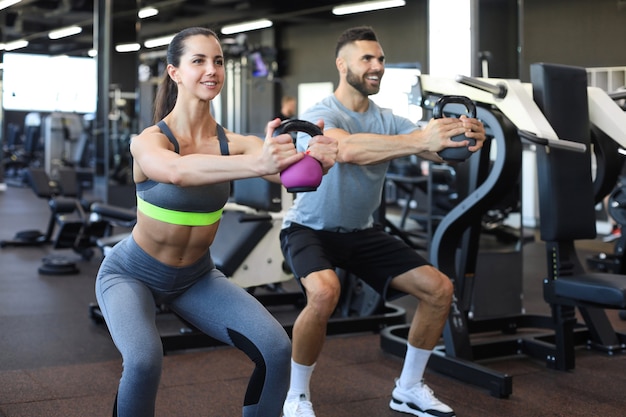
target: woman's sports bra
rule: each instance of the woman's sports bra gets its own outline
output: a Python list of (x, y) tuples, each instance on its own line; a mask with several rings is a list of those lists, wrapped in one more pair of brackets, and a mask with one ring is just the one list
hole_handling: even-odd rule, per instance
[[(137, 209), (147, 216), (157, 220), (172, 224), (190, 226), (204, 226), (213, 224), (220, 220), (224, 206), (230, 195), (230, 182), (211, 184), (198, 186), (182, 187), (167, 183), (160, 183), (150, 179), (136, 184), (137, 202)], [(161, 120), (156, 124), (174, 146), (176, 154), (180, 152), (179, 143), (165, 122)], [(229, 156), (228, 141), (224, 129), (218, 124), (217, 131), (221, 154)]]

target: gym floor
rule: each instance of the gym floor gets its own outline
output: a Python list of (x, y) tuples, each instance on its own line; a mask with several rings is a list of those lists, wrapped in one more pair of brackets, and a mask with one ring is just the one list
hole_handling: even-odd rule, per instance
[[(83, 417), (110, 416), (121, 367), (120, 357), (104, 327), (91, 321), (88, 305), (95, 301), (93, 285), (100, 258), (99, 252), (90, 261), (82, 260), (70, 250), (53, 250), (50, 245), (34, 247), (6, 247), (0, 250), (0, 417)], [(517, 356), (488, 360), (484, 365), (512, 376), (513, 392), (507, 399), (494, 398), (487, 391), (428, 370), (425, 378), (440, 399), (453, 407), (458, 416), (591, 416), (618, 417), (626, 414), (626, 354), (609, 355), (581, 348), (577, 353), (576, 369), (570, 372), (551, 371), (542, 362), (523, 356)], [(401, 359), (380, 349), (380, 336), (373, 331), (329, 336), (312, 382), (313, 400), (319, 417), (401, 416), (388, 408), (391, 389), (402, 365)], [(235, 417), (241, 415), (240, 406), (252, 365), (242, 353), (230, 347), (214, 347), (171, 352), (164, 359), (164, 370), (157, 405), (157, 417), (190, 416)], [(36, 197), (29, 188), (8, 187), (0, 196), (0, 239), (11, 239), (16, 232), (28, 229), (45, 230), (49, 215), (47, 201)], [(548, 314), (549, 310), (541, 297), (541, 281), (545, 273), (545, 252), (540, 241), (524, 245), (524, 306), (528, 314)], [(77, 259), (78, 274), (60, 276), (38, 274), (44, 256), (55, 254)], [(582, 242), (579, 248), (582, 253), (611, 252), (614, 248), (599, 237), (595, 240)], [(608, 312), (616, 329), (626, 332), (626, 325), (615, 312)], [(396, 302), (411, 315), (415, 309), (414, 302), (406, 297)], [(297, 311), (280, 311), (280, 320), (292, 320)], [(296, 291), (296, 283), (288, 282), (284, 288)]]

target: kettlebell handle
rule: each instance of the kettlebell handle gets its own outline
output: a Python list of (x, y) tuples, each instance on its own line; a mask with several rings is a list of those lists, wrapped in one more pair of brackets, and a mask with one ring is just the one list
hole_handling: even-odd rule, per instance
[(307, 134), (312, 137), (320, 135), (323, 135), (323, 131), (316, 125), (308, 121), (296, 119), (288, 119), (283, 121), (274, 131), (274, 135), (277, 135), (285, 133), (298, 132), (302, 132)]
[(464, 105), (467, 111), (470, 118), (476, 118), (476, 106), (474, 102), (470, 99), (468, 97), (455, 95), (445, 95), (440, 97), (433, 107), (433, 118), (439, 119), (443, 117), (443, 110), (446, 105), (452, 103), (460, 104)]
[[(448, 104), (454, 103), (464, 105), (470, 118), (476, 118), (476, 106), (474, 102), (467, 97), (455, 95), (445, 95), (440, 97), (433, 108), (433, 118), (438, 119), (443, 117), (443, 109)], [(463, 161), (470, 157), (473, 153), (466, 147), (449, 147), (438, 152), (438, 154), (444, 161), (457, 162)], [(454, 141), (462, 141), (467, 140), (470, 146), (475, 145), (476, 141), (475, 139), (466, 137), (465, 135), (458, 135), (451, 138)]]

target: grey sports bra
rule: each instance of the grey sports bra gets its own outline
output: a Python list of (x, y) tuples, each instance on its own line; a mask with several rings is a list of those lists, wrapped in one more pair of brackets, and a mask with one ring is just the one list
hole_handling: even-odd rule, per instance
[[(168, 223), (189, 226), (203, 226), (215, 223), (221, 218), (222, 210), (230, 195), (230, 182), (226, 182), (199, 186), (181, 187), (173, 184), (161, 183), (150, 179), (136, 184), (137, 200), (137, 209), (151, 218)], [(161, 120), (156, 124), (174, 146), (176, 154), (180, 152), (179, 143), (165, 122)], [(221, 154), (229, 156), (228, 141), (224, 129), (218, 124), (217, 131)]]

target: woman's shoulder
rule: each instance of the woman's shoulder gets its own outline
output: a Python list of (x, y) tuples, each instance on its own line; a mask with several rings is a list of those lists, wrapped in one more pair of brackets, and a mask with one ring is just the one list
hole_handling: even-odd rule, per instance
[(133, 143), (139, 143), (149, 141), (152, 143), (156, 141), (163, 141), (164, 144), (169, 142), (166, 136), (158, 126), (152, 125), (142, 130), (139, 134), (135, 135), (131, 138), (131, 147)]
[(134, 137), (142, 137), (149, 136), (157, 134), (163, 134), (162, 129), (161, 131), (160, 127), (155, 124), (145, 128), (138, 134)]

